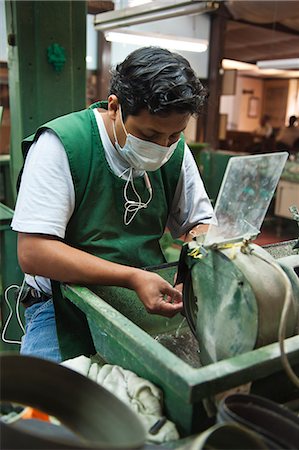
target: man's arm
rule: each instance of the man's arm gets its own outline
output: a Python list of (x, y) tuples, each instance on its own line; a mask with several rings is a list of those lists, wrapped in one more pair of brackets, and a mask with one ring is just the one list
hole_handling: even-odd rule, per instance
[(77, 284), (96, 284), (125, 287), (135, 291), (149, 313), (172, 317), (182, 309), (182, 298), (180, 292), (157, 274), (139, 269), (110, 262), (74, 248), (54, 238), (36, 234), (24, 233), (19, 233), (18, 242), (18, 256), (20, 265), (24, 273), (41, 276), (68, 283)]
[[(167, 227), (174, 238), (186, 239), (183, 236), (187, 235), (192, 228), (196, 228), (198, 224), (208, 224), (213, 221), (213, 208), (209, 199), (202, 180), (196, 163), (189, 148), (185, 143), (185, 151), (179, 179), (171, 207), (170, 213), (167, 224)], [(188, 240), (193, 239), (189, 235)]]

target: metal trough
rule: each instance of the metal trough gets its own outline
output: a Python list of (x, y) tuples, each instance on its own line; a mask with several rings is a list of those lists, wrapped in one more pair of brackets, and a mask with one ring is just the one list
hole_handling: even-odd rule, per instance
[[(186, 323), (181, 315), (170, 320), (147, 314), (134, 292), (123, 288), (113, 287), (97, 287), (94, 293), (86, 287), (64, 286), (64, 295), (86, 314), (96, 350), (106, 363), (119, 365), (130, 370), (160, 386), (164, 393), (165, 411), (168, 417), (175, 422), (182, 436), (186, 436), (201, 431), (210, 425), (203, 403), (206, 398), (248, 382), (253, 382), (252, 391), (260, 394), (279, 402), (285, 402), (295, 397), (295, 389), (287, 378), (282, 368), (278, 343), (271, 344), (238, 356), (199, 368), (196, 357), (197, 343), (188, 338), (187, 343), (185, 339), (190, 333)], [(299, 367), (299, 335), (285, 339), (285, 350), (291, 365)], [(267, 251), (277, 258), (292, 254), (292, 246), (295, 242), (291, 241), (282, 244), (267, 246)], [(176, 264), (168, 264), (152, 269), (169, 281), (173, 280)], [(162, 344), (166, 334), (183, 340), (183, 352), (179, 345), (171, 351)]]

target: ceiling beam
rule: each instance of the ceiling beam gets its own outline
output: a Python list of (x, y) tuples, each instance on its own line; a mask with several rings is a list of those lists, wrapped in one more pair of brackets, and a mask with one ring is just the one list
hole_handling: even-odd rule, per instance
[(278, 22), (268, 23), (259, 23), (245, 20), (241, 19), (229, 19), (235, 22), (240, 23), (245, 25), (249, 25), (266, 29), (273, 32), (282, 32), (288, 34), (294, 35), (298, 37), (299, 36), (299, 32), (296, 30), (288, 27)]
[(97, 1), (88, 0), (87, 3), (87, 10), (88, 14), (96, 15), (97, 14), (109, 11), (114, 10), (114, 2), (109, 0), (105, 0)]
[(159, 0), (154, 2), (129, 8), (120, 9), (115, 11), (98, 14), (95, 19), (95, 28), (100, 31), (107, 31), (112, 29), (121, 28), (133, 25), (141, 24), (159, 20), (191, 14), (202, 14), (215, 11), (219, 8), (219, 3), (215, 1), (185, 0), (174, 0), (170, 3)]

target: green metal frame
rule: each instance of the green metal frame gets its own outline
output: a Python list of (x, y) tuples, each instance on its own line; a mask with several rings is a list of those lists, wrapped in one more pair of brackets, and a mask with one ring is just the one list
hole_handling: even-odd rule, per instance
[[(107, 363), (120, 365), (130, 370), (160, 386), (164, 393), (165, 407), (167, 416), (176, 423), (182, 435), (189, 435), (205, 428), (206, 416), (203, 407), (203, 400), (218, 393), (245, 383), (261, 379), (274, 374), (282, 372), (279, 344), (275, 343), (229, 359), (199, 368), (194, 368), (187, 364), (157, 341), (147, 332), (134, 323), (97, 295), (87, 288), (67, 285), (63, 287), (64, 295), (86, 314), (96, 349), (99, 354)], [(299, 364), (299, 335), (285, 340), (285, 349), (291, 364)], [(124, 293), (124, 301), (128, 295)]]
[(11, 208), (15, 207), (14, 206), (14, 200), (11, 180), (10, 171), (10, 155), (6, 154), (2, 155), (0, 155), (0, 165), (1, 187), (1, 201), (6, 205)]
[[(40, 126), (51, 119), (67, 113), (85, 108), (86, 102), (86, 9), (86, 1), (16, 1), (10, 0), (5, 2), (8, 43), (9, 94), (10, 102), (11, 132), (11, 176), (14, 196), (16, 196), (16, 181), (23, 162), (21, 150), (21, 141), (27, 136), (31, 134)], [(52, 64), (54, 55), (49, 53), (49, 49), (53, 49), (53, 45), (58, 47), (56, 58), (59, 64), (59, 49), (63, 49), (65, 56), (65, 64), (59, 66)]]

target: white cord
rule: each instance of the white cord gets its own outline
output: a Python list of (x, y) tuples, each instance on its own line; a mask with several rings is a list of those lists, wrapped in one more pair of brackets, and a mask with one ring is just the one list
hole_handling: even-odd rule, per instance
[(294, 383), (297, 388), (299, 387), (299, 379), (295, 373), (292, 369), (290, 365), (284, 348), (284, 344), (286, 329), (286, 325), (288, 316), (290, 312), (290, 308), (292, 304), (292, 288), (291, 283), (285, 272), (283, 270), (279, 265), (268, 260), (257, 253), (254, 250), (250, 252), (269, 264), (278, 271), (282, 278), (285, 289), (285, 296), (279, 327), (278, 336), (278, 340), (280, 348), (281, 354), (281, 360), (283, 367), (287, 374), (290, 380)]
[[(125, 185), (124, 192), (125, 204), (124, 221), (125, 225), (129, 225), (132, 221), (140, 209), (146, 208), (152, 199), (152, 189), (149, 178), (145, 171), (144, 178), (147, 189), (149, 193), (149, 197), (146, 203), (142, 202), (142, 200), (136, 189), (134, 184), (133, 173), (133, 168), (129, 168), (130, 172), (127, 180)], [(137, 198), (137, 200), (129, 200), (127, 194), (127, 190), (130, 182), (131, 183), (131, 187)], [(128, 214), (132, 214), (130, 218), (128, 220)]]
[(16, 315), (18, 322), (18, 323), (24, 334), (25, 334), (25, 329), (21, 320), (19, 311), (19, 307), (20, 301), (24, 287), (25, 283), (25, 276), (24, 278), (21, 287), (17, 285), (12, 285), (7, 288), (6, 289), (4, 293), (4, 298), (7, 305), (9, 309), (9, 314), (3, 328), (1, 335), (1, 339), (6, 343), (13, 344), (17, 344), (21, 345), (21, 341), (6, 339), (5, 336), (9, 323), (13, 314), (13, 310), (11, 306), (8, 298), (8, 294), (11, 289), (20, 289), (16, 302), (16, 308), (15, 306)]

